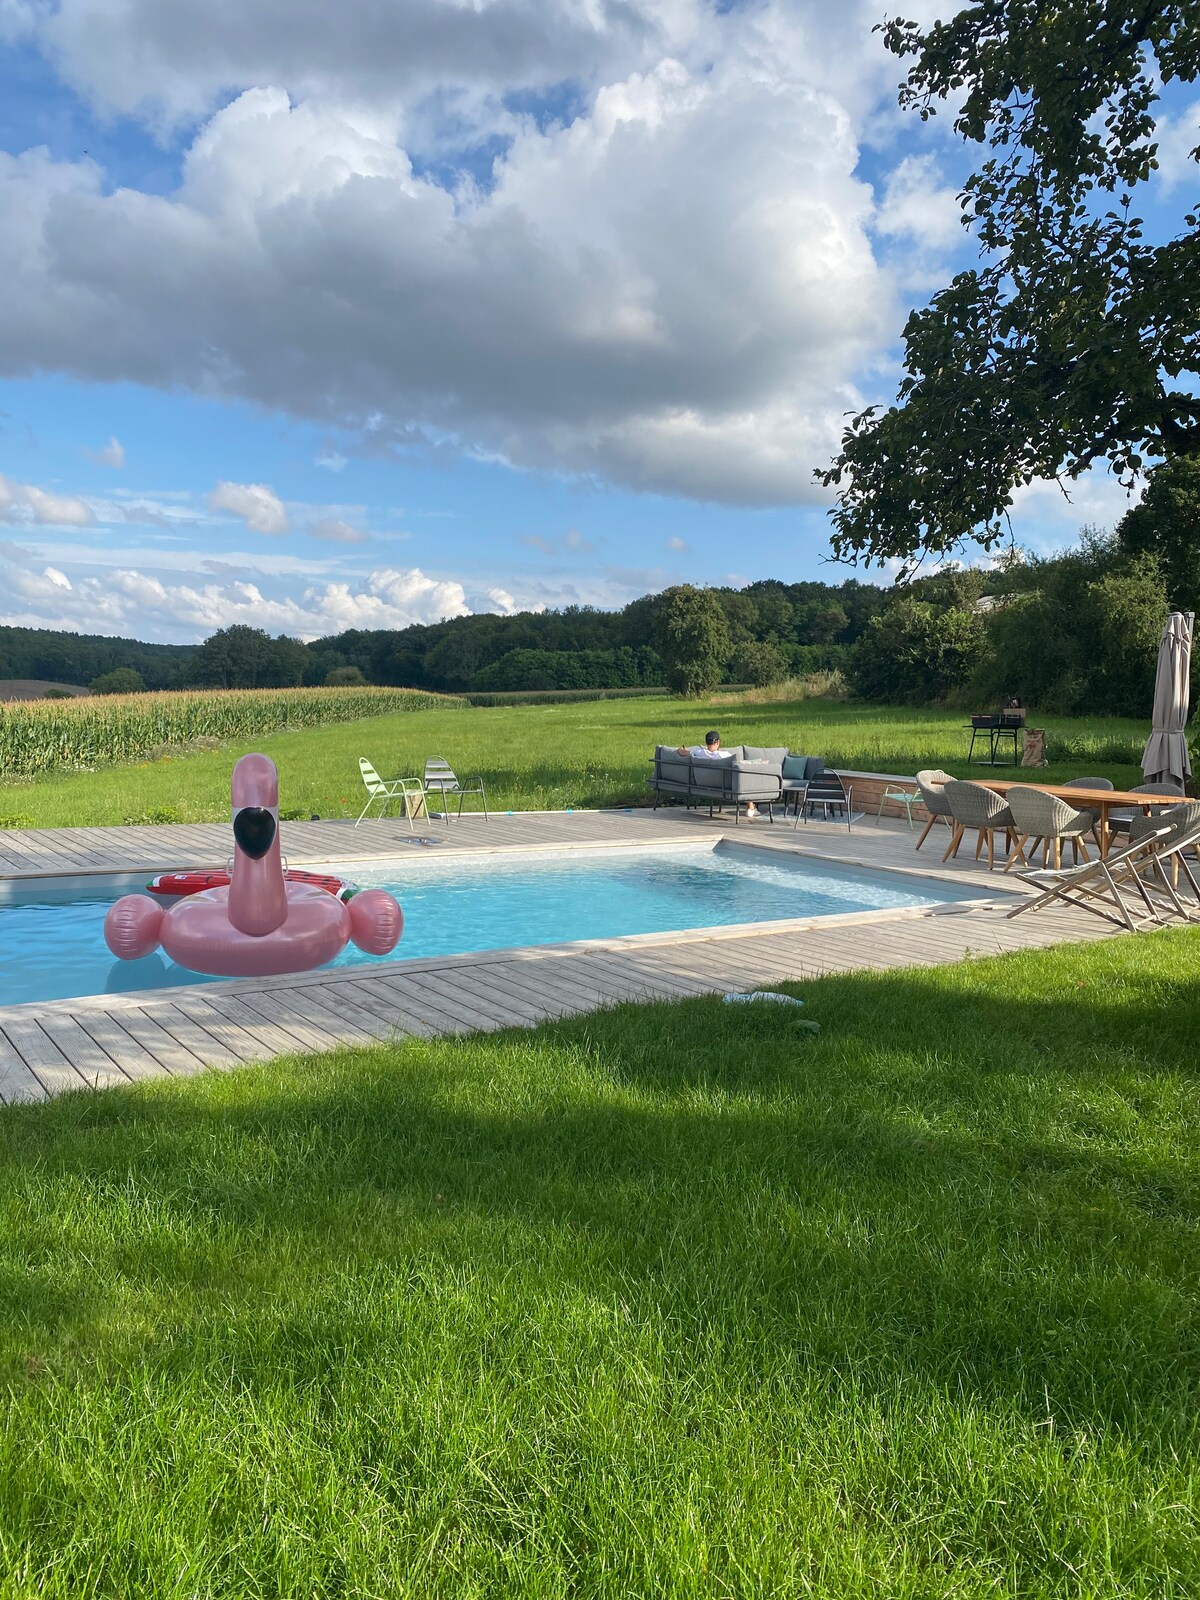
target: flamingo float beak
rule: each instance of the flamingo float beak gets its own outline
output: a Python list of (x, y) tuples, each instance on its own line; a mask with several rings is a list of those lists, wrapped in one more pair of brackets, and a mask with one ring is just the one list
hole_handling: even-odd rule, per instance
[(236, 844), (249, 859), (257, 861), (266, 855), (275, 839), (278, 825), (276, 817), (271, 808), (251, 805), (239, 808), (233, 818), (233, 830)]

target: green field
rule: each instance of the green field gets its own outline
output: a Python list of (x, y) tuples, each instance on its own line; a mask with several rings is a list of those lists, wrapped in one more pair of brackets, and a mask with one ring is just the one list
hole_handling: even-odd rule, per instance
[(0, 1597), (281, 1597), (835, 1597), (839, 1600), (971, 1600), (983, 1596), (1182, 1599), (1200, 1588), (1199, 1121), (1195, 1050), (1200, 934), (1180, 931), (929, 970), (817, 980), (800, 988), (821, 1035), (799, 1033), (791, 1008), (725, 1006), (717, 999), (616, 1010), (527, 1032), (395, 1045), (0, 1111), (0, 1359), (7, 1402), (0, 1440)]
[[(0, 791), (0, 813), (42, 826), (110, 824), (162, 813), (180, 820), (214, 820), (228, 816), (231, 762), (247, 749), (263, 748), (280, 768), (282, 806), (325, 816), (356, 815), (362, 804), (357, 758), (366, 755), (384, 776), (419, 775), (426, 757), (443, 754), (461, 773), (481, 773), (496, 809), (552, 809), (646, 803), (645, 779), (655, 743), (700, 742), (707, 727), (718, 726), (727, 744), (788, 745), (793, 751), (823, 756), (828, 764), (854, 769), (910, 774), (927, 765), (967, 775), (963, 713), (884, 708), (821, 700), (763, 704), (726, 695), (713, 702), (644, 698), (537, 706), (441, 708), (374, 717), (365, 721), (279, 734), (196, 753), (167, 752), (154, 761), (81, 773), (61, 771), (39, 779), (4, 784)], [(1138, 762), (1150, 725), (1127, 720), (1037, 718), (1049, 732), (1052, 762), (1040, 775), (1049, 781), (1093, 772), (1121, 785), (1142, 781)]]

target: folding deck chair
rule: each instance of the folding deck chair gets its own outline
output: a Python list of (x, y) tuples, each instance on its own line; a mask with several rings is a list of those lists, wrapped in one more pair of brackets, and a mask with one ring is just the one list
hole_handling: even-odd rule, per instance
[(1170, 912), (1190, 922), (1194, 910), (1180, 899), (1176, 879), (1181, 872), (1195, 898), (1195, 909), (1200, 912), (1200, 886), (1185, 856), (1200, 842), (1200, 804), (1177, 809), (1184, 814), (1172, 821), (1167, 817), (1154, 818), (1140, 835), (1106, 857), (1062, 870), (1035, 869), (1015, 874), (1040, 892), (1007, 913), (1009, 918), (1058, 902), (1090, 911), (1131, 931), (1149, 924), (1162, 924)]

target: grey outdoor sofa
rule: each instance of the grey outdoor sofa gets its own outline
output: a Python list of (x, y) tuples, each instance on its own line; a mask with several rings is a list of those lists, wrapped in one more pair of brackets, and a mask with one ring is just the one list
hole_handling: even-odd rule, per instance
[[(824, 765), (815, 758), (790, 757), (785, 747), (732, 747), (724, 757), (697, 757), (679, 754), (677, 748), (659, 745), (655, 751), (652, 776), (646, 781), (655, 794), (655, 808), (666, 799), (682, 800), (687, 805), (708, 805), (710, 812), (727, 805), (735, 806), (735, 824), (742, 805), (752, 802), (767, 809), (769, 819), (774, 821), (772, 806), (804, 787), (804, 782)], [(802, 774), (797, 763), (806, 764)]]

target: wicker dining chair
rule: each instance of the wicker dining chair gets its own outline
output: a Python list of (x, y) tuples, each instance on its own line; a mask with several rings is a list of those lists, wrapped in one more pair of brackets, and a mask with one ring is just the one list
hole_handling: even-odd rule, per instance
[(1016, 841), (1005, 870), (1009, 871), (1018, 864), (1028, 865), (1024, 852), (1027, 845), (1035, 850), (1039, 844), (1043, 846), (1043, 865), (1048, 865), (1050, 854), (1055, 871), (1062, 867), (1062, 843), (1065, 839), (1072, 845), (1073, 861), (1079, 862), (1081, 850), (1085, 862), (1090, 860), (1085, 839), (1094, 827), (1094, 812), (1077, 809), (1060, 797), (1034, 787), (1016, 786), (1009, 789), (1006, 796), (1016, 832)]
[[(1128, 792), (1150, 796), (1162, 797), (1162, 804), (1150, 805), (1150, 816), (1157, 815), (1184, 800), (1183, 789), (1172, 781), (1152, 781), (1134, 787)], [(1140, 811), (1126, 810), (1110, 810), (1107, 821), (1110, 832), (1119, 833), (1129, 833), (1133, 821), (1144, 816)]]
[[(1113, 791), (1115, 786), (1111, 780), (1100, 776), (1084, 776), (1069, 779), (1064, 786), (1099, 791)], [(1099, 833), (1100, 811), (1080, 806), (1078, 810), (1088, 810), (1092, 817), (1092, 836), (1099, 844)]]
[(952, 827), (950, 808), (944, 792), (944, 784), (954, 781), (950, 775), (939, 769), (926, 769), (916, 773), (916, 782), (929, 819), (915, 847), (918, 851), (939, 817)]
[(969, 828), (978, 831), (975, 856), (978, 861), (985, 839), (987, 846), (989, 871), (994, 866), (995, 854), (994, 840), (996, 832), (1003, 832), (1006, 851), (1013, 838), (1013, 819), (1011, 809), (996, 792), (979, 784), (951, 779), (945, 784), (944, 791), (953, 821), (953, 832), (942, 861), (955, 857), (964, 834)]

